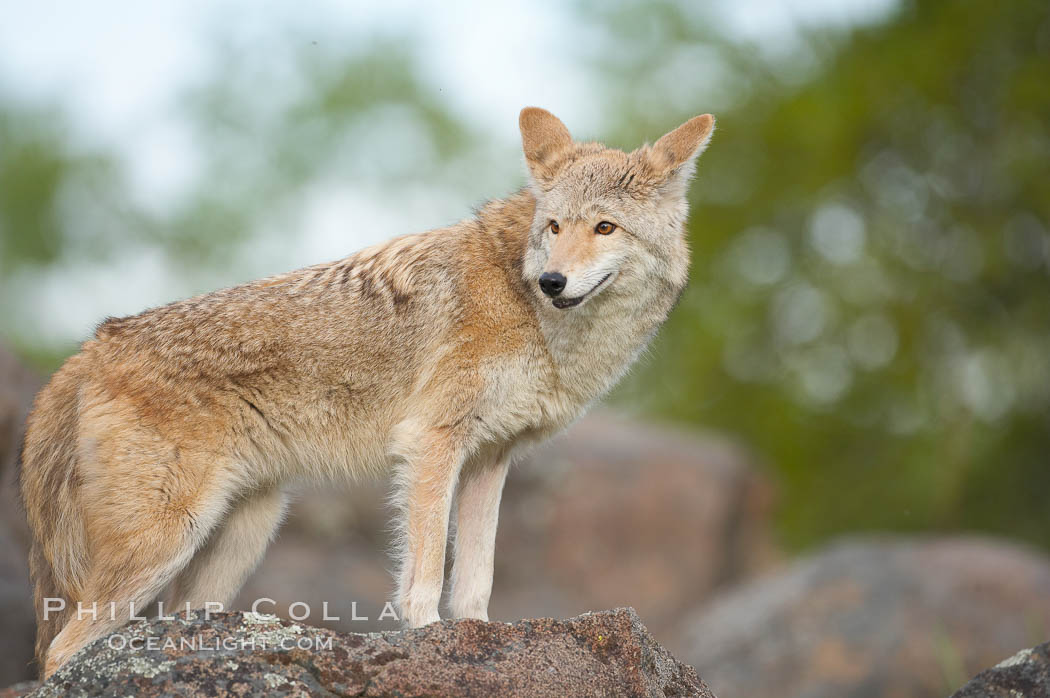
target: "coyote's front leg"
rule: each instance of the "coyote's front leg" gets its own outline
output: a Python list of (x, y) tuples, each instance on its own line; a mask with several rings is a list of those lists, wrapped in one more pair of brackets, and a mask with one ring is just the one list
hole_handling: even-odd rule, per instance
[(425, 432), (414, 453), (406, 458), (401, 475), (399, 498), (402, 509), (401, 569), (399, 574), (397, 598), (403, 621), (411, 627), (419, 627), (440, 619), (438, 608), (441, 599), (451, 502), (465, 454), (460, 439), (443, 428)]
[(452, 617), (488, 620), (487, 610), (493, 582), (494, 550), (501, 496), (509, 465), (509, 458), (502, 456), (499, 460), (480, 464), (462, 476), (457, 497), (457, 509), (451, 599)]

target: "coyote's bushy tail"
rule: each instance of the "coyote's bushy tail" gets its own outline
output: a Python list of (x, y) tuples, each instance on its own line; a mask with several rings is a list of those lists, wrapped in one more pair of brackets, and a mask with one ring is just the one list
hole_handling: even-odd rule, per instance
[[(79, 498), (80, 475), (77, 462), (77, 442), (79, 395), (82, 376), (79, 365), (84, 357), (77, 356), (69, 360), (53, 377), (37, 398), (28, 420), (22, 454), (21, 477), (21, 493), (31, 531), (30, 572), (34, 588), (34, 604), (37, 623), (35, 654), (39, 669), (42, 673), (48, 648), (76, 607), (86, 560), (85, 536)], [(65, 603), (63, 611), (50, 610), (60, 605), (54, 601), (47, 605), (47, 599), (62, 599)]]

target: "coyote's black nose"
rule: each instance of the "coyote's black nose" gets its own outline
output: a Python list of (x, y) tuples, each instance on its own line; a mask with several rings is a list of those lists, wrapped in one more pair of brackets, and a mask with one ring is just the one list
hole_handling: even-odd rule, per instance
[(539, 279), (539, 284), (543, 292), (550, 297), (558, 296), (564, 289), (567, 282), (566, 277), (559, 273), (553, 272), (542, 273)]

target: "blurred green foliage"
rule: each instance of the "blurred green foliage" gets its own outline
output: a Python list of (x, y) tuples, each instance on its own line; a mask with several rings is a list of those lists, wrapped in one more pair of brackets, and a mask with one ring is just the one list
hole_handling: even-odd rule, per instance
[[(711, 66), (722, 93), (732, 95), (711, 147), (701, 160), (691, 226), (695, 262), (692, 286), (654, 348), (651, 361), (620, 397), (670, 418), (730, 430), (763, 453), (782, 479), (784, 534), (797, 547), (842, 531), (864, 529), (972, 529), (1008, 534), (1050, 546), (1050, 265), (1050, 5), (1044, 2), (921, 2), (906, 7), (887, 24), (841, 36), (812, 35), (790, 55), (764, 55), (765, 47), (728, 47)], [(661, 12), (630, 5), (612, 10), (609, 24), (625, 36), (645, 31), (650, 48), (617, 70), (638, 66), (617, 104), (632, 140), (630, 124), (651, 121), (651, 103), (641, 85), (699, 44), (718, 46), (703, 24), (670, 4)], [(706, 107), (701, 102), (678, 113), (680, 119)]]
[[(9, 274), (19, 265), (45, 265), (55, 262), (69, 242), (67, 236), (72, 202), (65, 197), (72, 184), (85, 191), (101, 191), (105, 199), (114, 203), (118, 200), (113, 163), (104, 153), (80, 152), (70, 145), (67, 127), (54, 109), (32, 109), (0, 102), (0, 194), (0, 273)], [(89, 230), (78, 230), (82, 240)]]
[[(418, 60), (405, 43), (382, 37), (348, 47), (336, 41), (317, 42), (294, 32), (248, 51), (219, 37), (211, 57), (212, 72), (175, 99), (174, 118), (188, 127), (196, 164), (189, 186), (159, 207), (136, 197), (123, 153), (86, 146), (60, 107), (30, 108), (0, 94), (0, 303), (0, 329), (7, 343), (42, 371), (53, 371), (76, 347), (76, 341), (57, 344), (26, 323), (30, 279), (37, 281), (100, 264), (117, 269), (125, 254), (160, 252), (179, 279), (183, 296), (250, 279), (252, 272), (242, 260), (246, 247), (266, 244), (262, 231), (279, 231), (285, 249), (294, 244), (302, 216), (302, 202), (319, 182), (336, 181), (349, 190), (356, 184), (386, 192), (440, 179), (448, 186), (470, 191), (462, 157), (467, 150), (468, 132), (437, 91), (421, 82)], [(347, 228), (368, 222), (348, 219)], [(113, 285), (124, 281), (114, 273)]]
[[(880, 25), (847, 32), (805, 31), (790, 45), (746, 45), (721, 38), (704, 10), (682, 4), (627, 1), (581, 5), (578, 20), (595, 30), (590, 62), (611, 144), (631, 147), (702, 111), (715, 111), (719, 127), (693, 188), (694, 280), (648, 358), (613, 398), (628, 409), (734, 433), (761, 453), (782, 483), (781, 520), (786, 541), (798, 548), (846, 530), (970, 529), (1010, 535), (1050, 547), (1050, 247), (1050, 4), (1034, 0), (907, 4)], [(262, 226), (295, 226), (292, 203), (320, 176), (392, 189), (436, 181), (472, 196), (505, 194), (489, 189), (484, 174), (494, 171), (478, 135), (424, 79), (408, 42), (382, 39), (350, 51), (331, 51), (301, 37), (267, 51), (268, 62), (220, 44), (213, 76), (180, 100), (202, 160), (194, 184), (162, 213), (129, 199), (118, 156), (79, 147), (54, 110), (31, 110), (0, 98), (0, 291), (12, 298), (22, 278), (48, 266), (102, 258), (129, 241), (148, 241), (189, 272), (213, 269), (211, 288)], [(57, 366), (56, 348), (28, 340), (2, 317), (6, 339), (46, 368)]]

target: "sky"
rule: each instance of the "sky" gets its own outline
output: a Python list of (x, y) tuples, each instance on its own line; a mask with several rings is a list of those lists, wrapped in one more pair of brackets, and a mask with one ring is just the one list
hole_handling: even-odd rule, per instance
[[(179, 89), (207, 75), (210, 40), (220, 32), (247, 44), (289, 27), (327, 26), (330, 40), (355, 41), (372, 34), (407, 30), (418, 38), (420, 53), (427, 56), (425, 68), (479, 124), (497, 132), (508, 130), (499, 126), (514, 122), (523, 104), (543, 104), (587, 128), (591, 91), (571, 49), (560, 37), (586, 32), (586, 22), (566, 4), (548, 0), (486, 3), (451, 0), (440, 3), (415, 3), (398, 0), (368, 3), (321, 0), (308, 3), (262, 3), (243, 0), (185, 0), (143, 3), (130, 0), (102, 0), (88, 4), (53, 0), (17, 3), (10, 2), (0, 23), (0, 84), (20, 96), (57, 100), (72, 107), (86, 136), (125, 145), (126, 149), (175, 159), (163, 151), (179, 147), (163, 125)], [(723, 0), (713, 3), (728, 35), (775, 42), (789, 40), (800, 26), (847, 25), (879, 19), (896, 6), (895, 0)]]
[[(135, 197), (145, 205), (163, 209), (195, 177), (194, 143), (175, 106), (182, 89), (209, 75), (210, 47), (217, 34), (256, 48), (269, 37), (300, 27), (325, 26), (323, 41), (356, 42), (376, 34), (410, 33), (425, 59), (425, 77), (447, 94), (457, 112), (508, 151), (517, 142), (517, 112), (528, 103), (547, 107), (585, 133), (600, 131), (601, 121), (592, 106), (598, 97), (571, 45), (589, 34), (585, 16), (567, 4), (552, 1), (412, 3), (402, 0), (368, 3), (321, 0), (309, 3), (250, 2), (246, 0), (99, 1), (85, 4), (54, 0), (6, 1), (0, 24), (0, 91), (32, 103), (55, 103), (70, 114), (77, 139), (121, 153)], [(102, 316), (129, 314), (198, 291), (154, 250), (143, 248), (94, 266), (70, 263), (16, 280), (24, 301), (16, 321), (30, 341), (56, 346), (83, 338)], [(446, 223), (454, 203), (441, 200), (442, 192), (413, 192), (413, 205), (396, 207), (374, 193), (341, 189), (327, 183), (306, 195), (295, 249), (265, 233), (246, 251), (244, 269), (259, 275), (337, 257), (386, 237)], [(802, 26), (854, 25), (879, 19), (897, 6), (895, 0), (718, 0), (714, 14), (727, 34), (772, 45), (789, 44)], [(353, 215), (373, 221), (367, 231), (348, 238), (344, 220)], [(473, 202), (461, 202), (464, 214)]]

